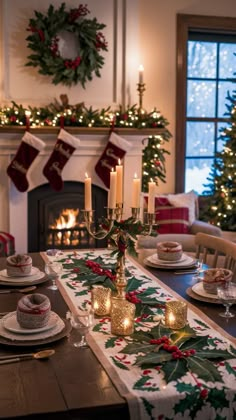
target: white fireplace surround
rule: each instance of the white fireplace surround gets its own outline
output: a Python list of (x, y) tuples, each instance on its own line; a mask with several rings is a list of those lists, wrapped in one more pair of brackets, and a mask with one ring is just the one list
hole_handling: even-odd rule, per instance
[[(0, 133), (0, 201), (1, 205), (0, 220), (0, 231), (10, 232), (15, 238), (16, 250), (17, 253), (23, 253), (28, 252), (28, 246), (27, 242), (28, 234), (28, 191), (48, 182), (44, 176), (42, 171), (54, 147), (59, 131), (48, 134), (35, 133), (32, 129), (32, 134), (38, 137), (46, 143), (46, 147), (40, 153), (30, 167), (27, 176), (29, 184), (29, 190), (23, 193), (18, 191), (5, 171), (13, 158), (20, 144), (24, 132), (18, 133), (16, 129), (16, 132), (7, 133)], [(96, 174), (94, 168), (104, 149), (107, 143), (108, 138), (108, 134), (99, 134), (90, 132), (87, 134), (75, 134), (80, 140), (80, 144), (78, 149), (76, 149), (62, 171), (62, 177), (64, 181), (75, 181), (84, 182), (86, 172), (91, 176), (93, 184), (106, 189), (102, 181)], [(132, 181), (135, 172), (141, 179), (142, 165), (142, 151), (143, 147), (142, 140), (146, 133), (128, 135), (124, 135), (119, 133), (119, 135), (132, 144), (131, 148), (126, 154), (123, 161), (124, 169), (124, 219), (130, 216)]]

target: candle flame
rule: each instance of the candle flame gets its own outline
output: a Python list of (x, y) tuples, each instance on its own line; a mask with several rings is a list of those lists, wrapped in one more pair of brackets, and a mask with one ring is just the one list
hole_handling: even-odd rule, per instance
[(88, 178), (88, 173), (86, 171), (85, 176), (85, 178)]
[(121, 159), (119, 157), (118, 161), (118, 165), (121, 165)]
[(137, 173), (135, 171), (134, 175), (134, 178), (137, 179)]
[(143, 72), (144, 70), (144, 68), (142, 64), (140, 64), (139, 69), (140, 72)]

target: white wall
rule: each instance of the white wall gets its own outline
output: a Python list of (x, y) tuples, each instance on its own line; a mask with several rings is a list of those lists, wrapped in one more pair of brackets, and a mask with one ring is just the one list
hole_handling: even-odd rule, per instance
[[(39, 75), (36, 69), (24, 67), (29, 52), (25, 39), (28, 34), (26, 30), (30, 18), (34, 16), (34, 9), (45, 13), (50, 3), (57, 7), (62, 4), (62, 0), (20, 0), (0, 0), (0, 17), (3, 21), (3, 30), (0, 36), (0, 101), (1, 105), (9, 103), (13, 100), (24, 105), (47, 105), (63, 93), (68, 95), (70, 104), (84, 101), (86, 105), (98, 108), (110, 105), (114, 107), (122, 103), (131, 104), (138, 103), (137, 91), (138, 67), (141, 62), (144, 66), (144, 80), (146, 84), (146, 90), (144, 96), (144, 106), (149, 112), (155, 105), (170, 123), (169, 128), (173, 136), (167, 148), (171, 151), (171, 155), (166, 157), (167, 165), (167, 183), (159, 186), (160, 192), (174, 192), (175, 156), (175, 95), (176, 87), (175, 83), (176, 61), (176, 13), (182, 13), (236, 17), (236, 0), (125, 0), (90, 0), (86, 1), (91, 12), (90, 17), (96, 16), (99, 21), (108, 25), (104, 31), (109, 44), (109, 51), (105, 55), (106, 63), (102, 70), (102, 77), (87, 84), (85, 90), (79, 85), (69, 88), (62, 85), (55, 86), (50, 82), (50, 78)], [(68, 0), (65, 4), (69, 7), (76, 7), (79, 3), (75, 0)], [(113, 29), (117, 26), (117, 32)], [(117, 15), (115, 12), (117, 4)]]

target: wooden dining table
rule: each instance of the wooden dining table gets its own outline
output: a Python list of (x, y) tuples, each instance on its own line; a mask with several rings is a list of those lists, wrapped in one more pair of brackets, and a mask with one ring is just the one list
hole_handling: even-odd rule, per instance
[[(22, 347), (0, 344), (0, 355), (14, 354), (26, 352), (33, 352), (45, 348), (55, 348), (55, 353), (51, 358), (39, 361), (34, 359), (10, 364), (0, 365), (1, 374), (0, 397), (0, 419), (53, 419), (57, 420), (72, 419), (88, 420), (93, 419), (129, 419), (129, 411), (127, 402), (119, 393), (93, 352), (90, 348), (80, 349), (73, 347), (66, 336), (62, 339), (47, 346)], [(155, 276), (210, 318), (229, 334), (236, 337), (236, 329), (235, 318), (228, 320), (222, 319), (219, 315), (219, 305), (201, 302), (194, 300), (186, 294), (186, 289), (192, 284), (192, 274), (177, 276), (171, 271), (145, 267)], [(52, 308), (61, 318), (65, 319), (68, 308), (60, 292), (48, 289), (49, 281), (37, 285), (36, 292), (46, 294), (51, 302)], [(0, 312), (15, 311), (18, 301), (22, 295), (18, 293), (0, 294)], [(30, 254), (33, 261), (33, 265), (44, 271), (44, 261), (39, 253)], [(6, 267), (6, 258), (0, 258), (0, 271)], [(0, 290), (5, 290), (7, 286), (0, 286)]]

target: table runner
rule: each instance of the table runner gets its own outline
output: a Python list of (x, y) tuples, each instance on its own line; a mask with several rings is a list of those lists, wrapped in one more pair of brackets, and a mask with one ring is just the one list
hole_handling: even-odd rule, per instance
[[(138, 345), (132, 341), (132, 337), (116, 337), (110, 333), (110, 317), (96, 318), (94, 327), (88, 338), (89, 345), (105, 369), (120, 393), (128, 402), (131, 419), (139, 420), (170, 419), (226, 419), (231, 420), (236, 418), (236, 350), (232, 342), (224, 331), (220, 329), (199, 312), (194, 311), (192, 307), (188, 304), (188, 324), (203, 340), (207, 336), (209, 350), (228, 351), (232, 354), (229, 359), (216, 362), (217, 370), (221, 376), (217, 376), (217, 380), (205, 381), (186, 369), (181, 378), (165, 382), (162, 363), (147, 368), (134, 364), (141, 353), (126, 352), (127, 346)], [(180, 297), (135, 262), (127, 258), (126, 265), (128, 285), (131, 281), (139, 293), (129, 296), (142, 297), (147, 304), (145, 308), (147, 313), (137, 317), (135, 321), (135, 332), (144, 332), (160, 324), (160, 319), (166, 302)], [(57, 259), (63, 263), (64, 268), (69, 266), (60, 277), (59, 288), (70, 309), (74, 311), (78, 308), (82, 309), (90, 305), (90, 289), (86, 282), (80, 280), (78, 274), (80, 270), (75, 263), (82, 261), (96, 262), (99, 258), (99, 266), (102, 267), (101, 260), (105, 266), (116, 262), (109, 250), (87, 250), (89, 251), (65, 252), (63, 256), (47, 257), (42, 253), (43, 258)], [(205, 369), (207, 370), (211, 363), (206, 359)], [(173, 364), (173, 371), (177, 364)], [(154, 299), (157, 304), (153, 305)]]

